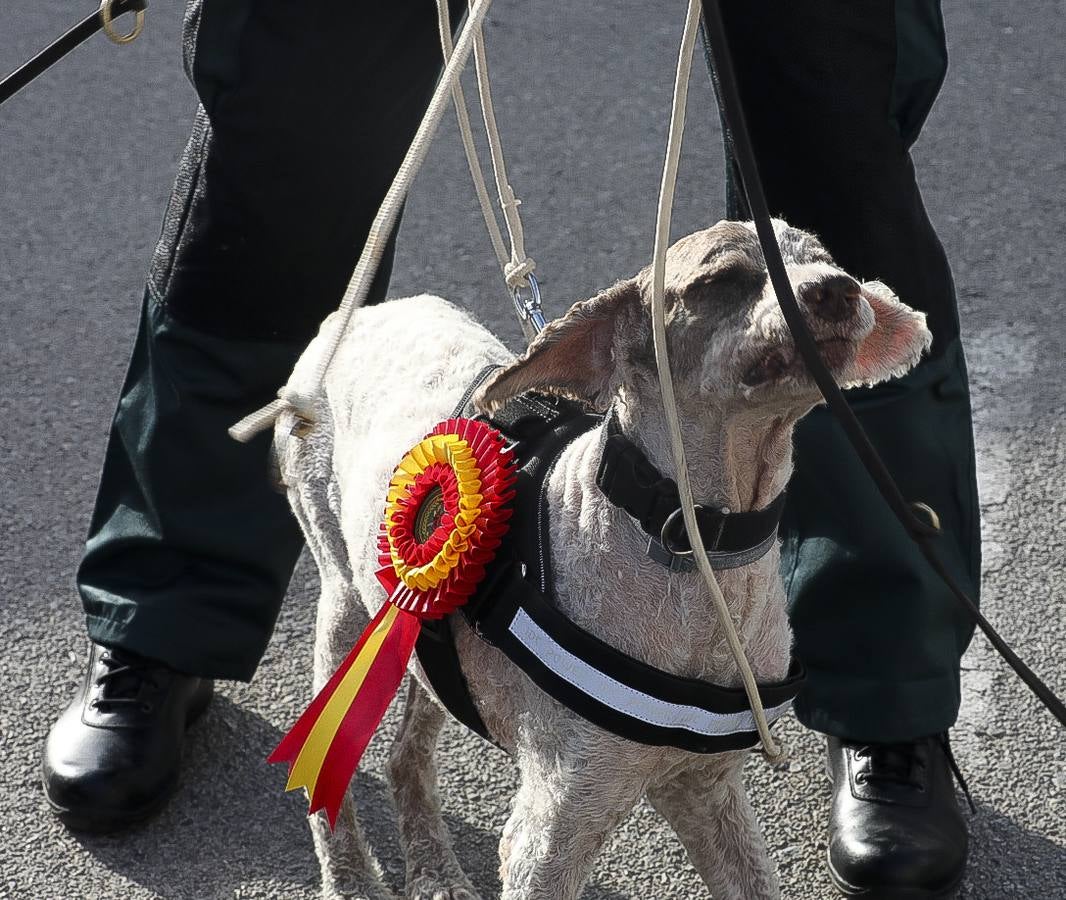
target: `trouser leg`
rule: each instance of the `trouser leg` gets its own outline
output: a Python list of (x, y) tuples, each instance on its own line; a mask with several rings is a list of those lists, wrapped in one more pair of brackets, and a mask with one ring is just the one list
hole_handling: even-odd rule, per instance
[[(337, 305), (374, 216), (424, 111), (442, 63), (432, 3), (364, 4), (331, 0), (306, 6), (287, 0), (197, 0), (189, 5), (185, 33), (186, 68), (201, 101), (152, 261), (138, 337), (114, 421), (78, 584), (93, 640), (125, 647), (196, 675), (249, 679), (263, 653), (301, 545), (298, 527), (267, 478), (269, 435), (242, 446), (226, 437), (227, 426), (271, 399), (323, 317)], [(383, 298), (391, 265), (391, 253), (374, 284), (371, 301)]]
[[(928, 502), (939, 514), (945, 530), (938, 547), (956, 578), (976, 597), (979, 584), (979, 520), (968, 387), (951, 275), (945, 254), (924, 210), (909, 152), (941, 84), (947, 62), (937, 0), (844, 0), (791, 4), (752, 0), (722, 4), (751, 134), (771, 210), (795, 225), (818, 233), (841, 266), (858, 277), (885, 281), (910, 305), (926, 312), (934, 338), (933, 354), (906, 377), (874, 388), (850, 392), (849, 401), (907, 498)], [(820, 407), (797, 428), (795, 467), (783, 529), (783, 565), (798, 653), (809, 669), (809, 682), (795, 704), (799, 719), (818, 730), (854, 740), (903, 740), (946, 729), (955, 720), (959, 703), (959, 661), (974, 628), (893, 518), (828, 412)], [(748, 218), (731, 166), (730, 215)]]

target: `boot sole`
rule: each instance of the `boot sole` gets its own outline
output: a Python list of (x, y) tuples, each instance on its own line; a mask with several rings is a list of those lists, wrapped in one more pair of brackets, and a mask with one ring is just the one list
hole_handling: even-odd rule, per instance
[[(71, 831), (83, 833), (105, 835), (142, 825), (165, 807), (175, 793), (180, 783), (180, 778), (178, 774), (151, 803), (137, 809), (108, 812), (67, 808), (55, 803), (49, 798), (45, 786), (45, 798), (53, 814)], [(213, 697), (213, 683), (204, 698), (194, 700), (186, 716), (185, 727), (186, 731), (204, 714)]]
[(851, 885), (837, 873), (826, 849), (827, 866), (831, 880), (839, 892), (845, 896), (864, 898), (864, 900), (948, 900), (955, 897), (964, 877), (964, 872), (959, 875), (951, 885), (936, 889), (893, 887), (883, 887), (865, 888)]
[(106, 835), (136, 827), (145, 823), (163, 808), (175, 793), (179, 783), (179, 779), (174, 779), (151, 805), (134, 810), (117, 812), (113, 814), (105, 814), (99, 811), (88, 812), (69, 809), (56, 804), (46, 797), (49, 806), (52, 812), (64, 826), (73, 832), (88, 834)]

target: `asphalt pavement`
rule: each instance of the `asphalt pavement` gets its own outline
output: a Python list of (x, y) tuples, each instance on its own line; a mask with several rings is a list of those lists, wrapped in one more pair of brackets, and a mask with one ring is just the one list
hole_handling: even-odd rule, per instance
[[(301, 796), (283, 794), (284, 772), (263, 759), (308, 701), (316, 574), (304, 559), (295, 576), (273, 642), (252, 685), (224, 684), (207, 717), (191, 731), (182, 790), (163, 814), (137, 832), (103, 839), (67, 833), (49, 814), (39, 784), (39, 751), (46, 732), (83, 672), (86, 641), (72, 577), (88, 521), (110, 416), (127, 360), (148, 259), (195, 103), (179, 61), (180, 2), (152, 4), (143, 38), (122, 49), (96, 37), (0, 109), (0, 771), (0, 898), (299, 898), (316, 896), (318, 877)], [(973, 382), (985, 540), (984, 609), (1011, 642), (1060, 695), (1066, 691), (1066, 524), (1062, 248), (1066, 234), (1066, 22), (1061, 3), (975, 1), (947, 5), (952, 70), (915, 155), (927, 205), (954, 265)], [(498, 2), (487, 26), (498, 114), (549, 316), (645, 264), (650, 259), (654, 211), (683, 3), (629, 1), (564, 4)], [(1059, 729), (979, 637), (964, 658), (964, 698), (954, 745), (977, 802), (965, 899), (1066, 898), (1066, 739)], [(517, 347), (519, 339), (476, 208), (452, 118), (447, 118), (413, 194), (401, 236), (392, 294), (435, 292), (467, 305)], [(794, 753), (786, 770), (773, 771), (754, 758), (749, 768), (753, 796), (788, 898), (833, 897), (823, 866), (828, 791), (818, 740), (791, 720), (782, 731)], [(516, 778), (507, 758), (449, 725), (440, 762), (444, 806), (463, 863), (487, 898), (498, 893), (495, 848)], [(585, 896), (598, 899), (706, 897), (678, 842), (649, 808), (640, 807), (617, 833), (600, 859)], [(722, 153), (709, 83), (695, 72), (674, 230), (680, 235), (722, 217)], [(92, 2), (7, 0), (0, 7), (0, 72), (7, 72), (93, 6)], [(386, 739), (375, 740), (355, 786), (389, 882), (402, 884), (394, 815), (381, 768)]]

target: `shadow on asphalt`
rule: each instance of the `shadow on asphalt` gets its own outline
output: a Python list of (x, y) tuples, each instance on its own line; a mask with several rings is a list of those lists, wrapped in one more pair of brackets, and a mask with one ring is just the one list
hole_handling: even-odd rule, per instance
[(208, 900), (212, 898), (253, 896), (257, 885), (261, 891), (301, 893), (312, 889), (319, 878), (309, 831), (303, 820), (302, 796), (283, 794), (284, 772), (265, 763), (265, 756), (281, 737), (280, 731), (262, 717), (217, 694), (205, 717), (189, 730), (180, 789), (162, 813), (139, 829), (113, 836), (77, 835), (84, 849), (112, 871), (167, 900)]
[(977, 814), (967, 816), (970, 835), (970, 856), (966, 880), (957, 900), (1003, 900), (1007, 898), (1032, 898), (1045, 896), (1049, 884), (1058, 884), (1063, 892), (1054, 896), (1066, 897), (1066, 848), (1027, 829), (988, 806), (979, 804)]
[[(205, 718), (189, 731), (181, 788), (163, 812), (139, 829), (113, 836), (74, 835), (84, 849), (110, 870), (167, 900), (206, 900), (237, 897), (315, 895), (319, 882), (318, 867), (305, 817), (306, 802), (302, 792), (284, 793), (285, 767), (267, 765), (264, 759), (283, 733), (259, 715), (217, 694)], [(388, 785), (380, 778), (360, 772), (354, 786), (361, 819), (391, 887), (402, 897), (404, 870), (395, 813)], [(461, 864), (485, 899), (499, 896), (497, 834), (455, 817), (445, 817)], [(592, 884), (583, 893), (583, 900), (626, 900), (625, 896)]]
[[(190, 731), (182, 787), (162, 814), (137, 830), (114, 836), (74, 836), (86, 851), (114, 873), (167, 900), (196, 900), (264, 896), (316, 896), (319, 882), (317, 863), (305, 818), (305, 799), (301, 793), (284, 794), (285, 767), (267, 765), (264, 758), (283, 733), (256, 713), (217, 695), (208, 715)], [(971, 839), (970, 867), (958, 900), (992, 900), (1040, 896), (1042, 887), (1061, 881), (1066, 898), (1066, 849), (984, 805), (975, 816), (969, 816)], [(391, 887), (402, 896), (403, 869), (395, 814), (388, 785), (377, 776), (361, 773), (354, 784), (360, 815)], [(485, 899), (499, 896), (497, 852), (498, 834), (450, 815), (446, 819), (461, 864)], [(626, 895), (592, 883), (582, 895), (583, 900), (626, 900)]]

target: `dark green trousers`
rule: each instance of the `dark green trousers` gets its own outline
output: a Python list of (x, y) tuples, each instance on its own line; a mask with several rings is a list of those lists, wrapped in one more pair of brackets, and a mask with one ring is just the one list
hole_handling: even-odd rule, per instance
[[(947, 59), (940, 5), (934, 0), (834, 0), (791, 4), (757, 1), (721, 4), (732, 44), (747, 118), (771, 210), (797, 226), (817, 232), (843, 269), (861, 278), (884, 280), (908, 304), (925, 312), (935, 340), (930, 357), (904, 378), (874, 388), (849, 392), (852, 407), (908, 499), (925, 501), (937, 511), (945, 529), (939, 549), (956, 579), (976, 598), (980, 579), (979, 513), (968, 385), (952, 277), (944, 251), (926, 215), (909, 155), (946, 74)], [(819, 731), (859, 740), (902, 740), (944, 730), (955, 721), (960, 701), (959, 661), (972, 635), (973, 625), (926, 563), (882, 501), (828, 410), (820, 407), (798, 425), (795, 464), (783, 528), (783, 569), (798, 654), (807, 666), (809, 679), (795, 706), (800, 720)], [(733, 165), (727, 174), (727, 203), (732, 217), (750, 218)]]
[[(321, 321), (337, 304), (383, 197), (417, 128), (439, 74), (441, 54), (434, 5), (427, 2), (369, 4), (326, 0), (308, 6), (291, 0), (191, 0), (183, 40), (186, 70), (202, 101), (179, 170), (151, 265), (135, 348), (109, 438), (98, 496), (77, 580), (92, 640), (123, 646), (192, 674), (249, 680), (265, 649), (303, 541), (297, 523), (268, 479), (268, 434), (241, 446), (225, 433), (237, 419), (272, 399)], [(390, 247), (368, 301), (383, 300), (391, 269)]]
[[(422, 114), (440, 66), (432, 5), (321, 3), (293, 18), (292, 0), (203, 0), (190, 5), (186, 42), (188, 69), (202, 102), (153, 260), (139, 336), (109, 442), (100, 491), (78, 580), (93, 639), (127, 647), (193, 673), (248, 680), (265, 648), (301, 543), (296, 525), (266, 479), (266, 438), (244, 447), (228, 440), (225, 427), (271, 397), (321, 318), (334, 307), (381, 197)], [(939, 89), (947, 59), (936, 0), (828, 0), (819, 4), (723, 3), (755, 146), (773, 212), (820, 234), (843, 267), (859, 277), (879, 277), (928, 315), (935, 341), (933, 356), (905, 379), (852, 397), (863, 422), (908, 496), (932, 504), (946, 524), (942, 550), (962, 582), (975, 591), (979, 572), (978, 521), (968, 396), (950, 270), (922, 206), (908, 152)], [(784, 537), (784, 559), (798, 650), (812, 674), (796, 710), (806, 724), (839, 736), (875, 740), (903, 739), (946, 729), (957, 713), (959, 659), (972, 630), (889, 515), (833, 423), (819, 410), (801, 424)], [(730, 180), (730, 215), (746, 214)], [(382, 297), (389, 274), (385, 265), (374, 294)], [(357, 40), (373, 24), (375, 42)]]

